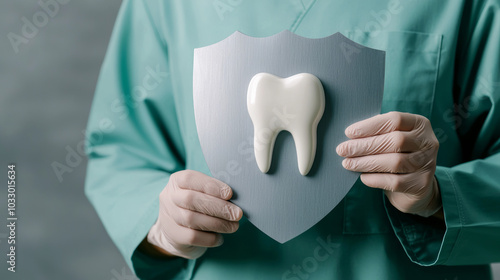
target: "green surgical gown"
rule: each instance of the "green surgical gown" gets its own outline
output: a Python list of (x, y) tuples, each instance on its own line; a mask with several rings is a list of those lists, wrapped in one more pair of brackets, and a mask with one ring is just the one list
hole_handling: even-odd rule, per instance
[[(98, 81), (87, 130), (88, 171), (85, 191), (111, 237), (130, 266), (142, 279), (239, 279), (427, 279), (491, 279), (490, 263), (500, 261), (500, 0), (349, 0), (273, 0), (123, 0)], [(254, 37), (270, 36), (287, 29), (303, 37), (320, 38), (339, 32), (361, 44), (386, 51), (386, 70), (382, 112), (399, 111), (419, 114), (429, 118), (440, 144), (436, 176), (441, 191), (445, 222), (399, 212), (385, 198), (382, 191), (364, 186), (359, 180), (338, 206), (315, 226), (285, 244), (274, 241), (243, 218), (236, 233), (225, 236), (225, 243), (220, 247), (210, 249), (198, 260), (152, 258), (135, 249), (157, 219), (159, 207), (158, 195), (168, 182), (170, 174), (183, 169), (191, 169), (210, 174), (202, 153), (197, 135), (193, 109), (192, 78), (194, 49), (215, 43), (238, 31)]]

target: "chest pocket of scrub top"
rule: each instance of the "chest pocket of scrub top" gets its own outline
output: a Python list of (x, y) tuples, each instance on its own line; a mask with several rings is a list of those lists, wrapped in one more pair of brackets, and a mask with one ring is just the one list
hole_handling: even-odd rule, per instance
[[(442, 36), (438, 34), (434, 34), (407, 32), (381, 32), (377, 33), (357, 32), (344, 32), (345, 36), (354, 41), (368, 47), (386, 51), (386, 61), (385, 80), (382, 112), (397, 111), (419, 114), (429, 118), (431, 114), (435, 91), (440, 56)], [(383, 191), (366, 187), (359, 179), (345, 197), (345, 205), (343, 231), (347, 234), (357, 234), (386, 233), (392, 231), (383, 204)]]

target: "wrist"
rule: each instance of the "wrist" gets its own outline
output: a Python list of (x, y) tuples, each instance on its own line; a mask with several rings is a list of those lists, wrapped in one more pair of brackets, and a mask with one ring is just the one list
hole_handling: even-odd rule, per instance
[(149, 242), (147, 237), (145, 237), (139, 245), (138, 248), (141, 252), (153, 257), (162, 258), (175, 258), (178, 257), (174, 255), (156, 245), (152, 244)]
[(443, 217), (440, 219), (444, 219), (444, 214), (442, 208), (442, 200), (441, 198), (439, 186), (435, 176), (434, 175), (431, 187), (432, 189), (432, 193), (431, 198), (425, 209), (419, 213), (416, 214), (423, 217), (430, 217), (432, 216), (438, 218)]

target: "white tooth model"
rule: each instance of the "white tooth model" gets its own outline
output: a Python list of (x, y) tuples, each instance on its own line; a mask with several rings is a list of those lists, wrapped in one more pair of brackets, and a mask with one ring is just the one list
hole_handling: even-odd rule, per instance
[(254, 148), (257, 164), (261, 172), (267, 173), (270, 168), (275, 140), (280, 131), (285, 130), (291, 133), (295, 143), (299, 170), (302, 175), (307, 175), (313, 164), (316, 152), (317, 132), (317, 127), (325, 109), (325, 99), (323, 87), (319, 79), (314, 75), (307, 73), (302, 73), (286, 78), (282, 78), (266, 73), (258, 73), (250, 81), (247, 94), (247, 107), (254, 126)]

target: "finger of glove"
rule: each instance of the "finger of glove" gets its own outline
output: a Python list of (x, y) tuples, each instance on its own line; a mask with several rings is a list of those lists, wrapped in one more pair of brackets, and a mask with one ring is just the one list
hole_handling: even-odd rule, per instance
[(390, 153), (411, 152), (418, 151), (420, 147), (420, 143), (417, 143), (417, 139), (412, 132), (400, 131), (394, 131), (386, 134), (351, 140), (344, 142), (337, 146), (336, 150), (339, 155), (345, 157), (356, 157), (370, 155)]
[(390, 154), (383, 154), (373, 155), (351, 158), (347, 158), (342, 161), (342, 164), (345, 169), (352, 171), (366, 173), (399, 173), (397, 174), (411, 173), (416, 171), (420, 168), (425, 165), (425, 161), (416, 157), (415, 153), (392, 153)]
[(188, 170), (177, 172), (173, 178), (174, 182), (173, 182), (176, 187), (187, 190), (191, 190), (207, 194), (221, 199), (228, 200), (232, 197), (232, 189), (228, 185), (221, 181), (197, 171)]
[[(178, 245), (187, 246), (215, 247), (220, 246), (223, 242), (223, 238), (220, 234), (211, 232), (207, 232), (188, 228), (177, 224), (172, 217), (168, 216), (163, 221), (163, 231), (169, 243), (173, 245), (176, 249), (183, 248)], [(181, 250), (185, 251), (186, 247)]]
[(196, 191), (181, 189), (177, 189), (172, 195), (172, 200), (177, 206), (185, 209), (195, 211), (210, 216), (230, 221), (237, 221), (241, 219), (243, 212), (239, 207), (230, 202)]
[(174, 215), (171, 216), (172, 218), (178, 225), (192, 229), (204, 231), (214, 232), (221, 233), (235, 233), (239, 226), (239, 222), (230, 221), (210, 216), (200, 213), (182, 208), (177, 208), (178, 212)]
[(353, 124), (346, 128), (345, 132), (346, 136), (352, 139), (372, 136), (379, 135), (392, 132), (393, 131), (410, 131), (414, 129), (416, 123), (418, 118), (422, 118), (422, 116), (407, 113), (395, 112), (389, 112), (389, 113), (378, 115), (368, 119), (363, 120), (359, 122)]

